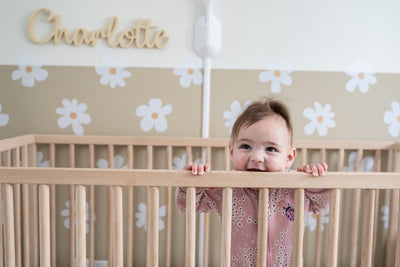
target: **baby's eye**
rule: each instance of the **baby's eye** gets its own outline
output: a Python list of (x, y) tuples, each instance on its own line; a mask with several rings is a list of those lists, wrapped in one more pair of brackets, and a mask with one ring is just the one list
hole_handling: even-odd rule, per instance
[(277, 152), (277, 150), (273, 147), (267, 147), (266, 150), (268, 152)]
[(243, 144), (238, 147), (241, 149), (250, 149), (251, 147), (250, 146), (246, 144)]

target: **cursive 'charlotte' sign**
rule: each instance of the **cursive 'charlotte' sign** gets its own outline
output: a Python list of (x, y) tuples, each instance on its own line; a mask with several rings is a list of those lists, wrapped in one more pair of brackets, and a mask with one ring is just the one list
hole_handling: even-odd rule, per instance
[[(152, 33), (156, 27), (151, 25), (151, 20), (149, 19), (144, 22), (140, 19), (137, 20), (137, 23), (121, 33), (115, 34), (118, 24), (118, 18), (116, 17), (111, 18), (107, 28), (94, 31), (89, 31), (83, 28), (79, 28), (70, 33), (67, 29), (60, 29), (60, 23), (61, 19), (59, 15), (54, 16), (53, 12), (50, 9), (42, 8), (35, 11), (30, 18), (28, 25), (28, 33), (31, 40), (36, 43), (43, 44), (53, 41), (58, 45), (62, 39), (68, 44), (78, 46), (85, 44), (96, 46), (98, 39), (105, 39), (111, 47), (121, 47), (126, 48), (134, 45), (138, 48), (164, 48), (169, 41), (169, 38), (164, 30), (159, 30), (152, 34)], [(34, 29), (39, 15), (43, 16), (47, 16), (47, 21), (52, 28), (52, 32), (48, 34), (40, 39), (35, 35)]]

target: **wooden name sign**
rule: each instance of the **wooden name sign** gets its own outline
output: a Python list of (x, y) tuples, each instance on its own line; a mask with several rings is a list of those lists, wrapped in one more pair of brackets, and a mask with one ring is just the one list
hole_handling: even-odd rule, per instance
[[(62, 39), (68, 44), (78, 46), (85, 44), (96, 45), (99, 38), (106, 40), (111, 47), (120, 47), (127, 48), (134, 45), (138, 48), (164, 48), (169, 41), (169, 38), (164, 30), (160, 30), (151, 35), (152, 30), (157, 27), (151, 25), (151, 20), (149, 19), (144, 22), (140, 19), (130, 28), (124, 31), (117, 36), (114, 35), (118, 25), (118, 18), (114, 17), (110, 19), (107, 29), (102, 29), (95, 31), (89, 31), (83, 28), (79, 28), (70, 33), (67, 29), (60, 29), (60, 23), (61, 19), (59, 15), (54, 16), (53, 12), (49, 9), (45, 8), (41, 8), (33, 13), (28, 24), (28, 33), (31, 40), (36, 43), (43, 44), (53, 41), (58, 45)], [(47, 36), (41, 39), (37, 38), (34, 32), (35, 25), (38, 15), (47, 15), (47, 22), (51, 23), (53, 31)]]

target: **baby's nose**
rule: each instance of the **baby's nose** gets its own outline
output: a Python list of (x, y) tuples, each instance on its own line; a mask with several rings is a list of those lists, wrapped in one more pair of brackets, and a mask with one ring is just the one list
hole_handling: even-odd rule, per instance
[(260, 163), (264, 161), (264, 154), (260, 151), (255, 151), (252, 153), (252, 157), (251, 159), (252, 161)]

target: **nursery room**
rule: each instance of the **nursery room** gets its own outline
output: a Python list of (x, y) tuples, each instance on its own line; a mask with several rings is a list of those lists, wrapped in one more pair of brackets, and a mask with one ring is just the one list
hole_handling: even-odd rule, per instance
[[(0, 266), (200, 266), (387, 266), (400, 266), (399, 196), (400, 175), (400, 37), (397, 33), (399, 1), (318, 1), (138, 0), (92, 1), (4, 0), (0, 5), (0, 30), (2, 34), (0, 65), (0, 190), (2, 226), (0, 233)], [(289, 109), (292, 124), (284, 129), (292, 135), (294, 154), (290, 166), (279, 172), (246, 172), (235, 168), (231, 136), (236, 121), (252, 103), (276, 100)], [(291, 228), (285, 231), (272, 222), (277, 194), (281, 189), (294, 198), (277, 211)], [(235, 193), (243, 188), (255, 191), (256, 215), (240, 208), (249, 196), (239, 199)], [(327, 191), (326, 206), (315, 214), (307, 205), (315, 200), (308, 193), (315, 189)], [(198, 212), (202, 189), (218, 192), (209, 212)], [(189, 162), (211, 166), (211, 170), (198, 177), (184, 167)], [(327, 162), (328, 170), (315, 178), (302, 167), (322, 163)], [(237, 244), (234, 231), (251, 224), (255, 231), (246, 233), (249, 241)], [(238, 133), (251, 128), (255, 123), (238, 128)], [(180, 196), (184, 196), (183, 207), (177, 205)]]

